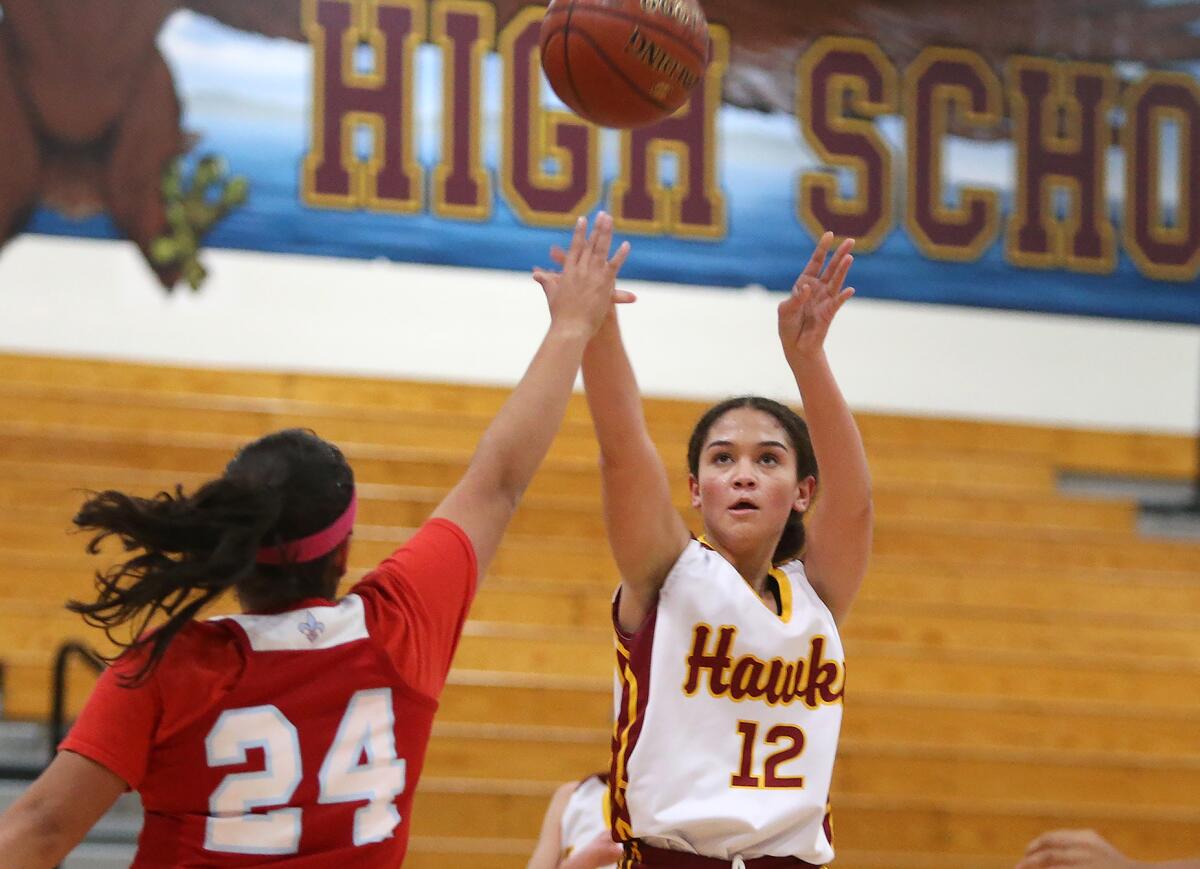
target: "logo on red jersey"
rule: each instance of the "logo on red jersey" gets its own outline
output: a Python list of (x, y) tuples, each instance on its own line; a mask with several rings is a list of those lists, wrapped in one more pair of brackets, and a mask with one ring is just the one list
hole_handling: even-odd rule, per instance
[(316, 643), (325, 629), (325, 624), (315, 618), (311, 611), (306, 611), (306, 620), (298, 625), (298, 630), (308, 639), (310, 643)]

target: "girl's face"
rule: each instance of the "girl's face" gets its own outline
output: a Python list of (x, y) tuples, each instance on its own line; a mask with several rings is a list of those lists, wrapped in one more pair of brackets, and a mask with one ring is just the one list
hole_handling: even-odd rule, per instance
[(753, 408), (743, 407), (730, 410), (716, 420), (707, 433), (699, 458), (698, 476), (689, 478), (692, 506), (700, 511), (706, 532), (730, 552), (752, 552), (765, 548), (772, 552), (793, 509), (804, 511), (810, 503), (815, 485), (813, 477), (798, 481), (796, 452), (786, 431), (771, 414)]

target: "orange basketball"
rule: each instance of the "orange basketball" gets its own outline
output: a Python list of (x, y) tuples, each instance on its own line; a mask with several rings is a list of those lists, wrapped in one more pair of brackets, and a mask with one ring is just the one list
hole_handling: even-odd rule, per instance
[(697, 0), (550, 0), (540, 31), (541, 60), (545, 73), (556, 94), (579, 116), (605, 127), (630, 128), (649, 124), (672, 114), (685, 103), (694, 87), (702, 80), (709, 58), (709, 38), (706, 17)]

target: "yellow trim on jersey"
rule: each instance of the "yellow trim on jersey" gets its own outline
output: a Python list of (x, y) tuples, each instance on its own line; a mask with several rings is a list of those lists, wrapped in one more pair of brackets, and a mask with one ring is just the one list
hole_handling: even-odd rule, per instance
[[(626, 791), (629, 783), (626, 768), (628, 758), (630, 733), (638, 719), (638, 684), (632, 665), (630, 650), (618, 633), (615, 640), (619, 651), (619, 674), (624, 690), (628, 697), (626, 708), (627, 722), (623, 731), (618, 732), (619, 718), (614, 723), (614, 737), (617, 743), (616, 761), (610, 788), (613, 798), (622, 813), (627, 815)], [(611, 802), (605, 799), (606, 818), (621, 841), (633, 839), (633, 832), (629, 822), (619, 816), (613, 822)]]
[(793, 603), (793, 597), (790, 579), (780, 567), (773, 567), (768, 575), (775, 579), (778, 586), (781, 609), (779, 616), (784, 623), (789, 623), (792, 615)]
[[(789, 623), (792, 613), (792, 590), (790, 582), (787, 576), (779, 566), (773, 566), (767, 574), (774, 579), (779, 590), (780, 612), (776, 615), (785, 623)], [(702, 534), (696, 538), (699, 543), (720, 555), (721, 554), (707, 539), (706, 535)], [(743, 577), (747, 584), (753, 592), (753, 585)]]
[(616, 779), (614, 791), (617, 801), (622, 808), (626, 806), (625, 793), (628, 783), (625, 766), (627, 758), (629, 735), (637, 719), (637, 705), (638, 685), (627, 657), (622, 672), (622, 680), (628, 688), (627, 723), (625, 729), (618, 737), (618, 748), (617, 763), (615, 771)]

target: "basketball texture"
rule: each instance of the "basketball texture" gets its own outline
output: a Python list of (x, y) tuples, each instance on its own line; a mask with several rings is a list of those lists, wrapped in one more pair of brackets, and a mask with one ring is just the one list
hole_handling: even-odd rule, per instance
[(647, 125), (672, 114), (684, 104), (694, 87), (701, 81), (709, 60), (709, 38), (706, 18), (698, 0), (551, 0), (542, 23), (540, 34), (541, 61), (547, 77), (556, 94), (578, 115), (604, 127), (629, 128)]

